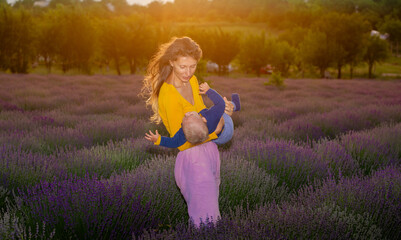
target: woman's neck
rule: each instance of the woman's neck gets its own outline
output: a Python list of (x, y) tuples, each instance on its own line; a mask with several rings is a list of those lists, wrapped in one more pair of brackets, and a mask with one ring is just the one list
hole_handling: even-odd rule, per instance
[(167, 80), (167, 83), (171, 84), (176, 88), (181, 88), (186, 87), (189, 85), (189, 81), (188, 83), (185, 83), (180, 80), (175, 76), (174, 72), (172, 72)]

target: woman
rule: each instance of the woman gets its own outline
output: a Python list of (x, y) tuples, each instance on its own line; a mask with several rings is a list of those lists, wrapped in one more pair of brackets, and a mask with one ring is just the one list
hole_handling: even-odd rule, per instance
[[(180, 129), (182, 120), (186, 112), (198, 112), (205, 108), (202, 98), (199, 93), (199, 86), (196, 78), (193, 74), (202, 55), (202, 51), (198, 44), (188, 37), (174, 38), (167, 43), (161, 45), (158, 51), (151, 60), (148, 66), (147, 73), (144, 79), (144, 85), (141, 92), (148, 96), (146, 104), (152, 106), (153, 114), (151, 120), (157, 123), (163, 122), (171, 138)], [(199, 145), (193, 145), (188, 142), (178, 148), (180, 151), (177, 156), (174, 171), (176, 183), (184, 197), (188, 207), (188, 214), (197, 227), (203, 221), (216, 221), (220, 216), (218, 201), (220, 178), (220, 161), (218, 149), (215, 143), (209, 141)], [(233, 105), (226, 100), (226, 113), (231, 115), (233, 110)], [(208, 140), (218, 137), (214, 134), (210, 134)]]

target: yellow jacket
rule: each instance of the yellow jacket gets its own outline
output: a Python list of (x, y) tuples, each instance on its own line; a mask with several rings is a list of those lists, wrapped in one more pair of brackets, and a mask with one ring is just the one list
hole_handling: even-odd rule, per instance
[[(202, 97), (199, 93), (199, 88), (198, 81), (194, 75), (189, 81), (191, 86), (194, 100), (194, 106), (190, 103), (184, 98), (181, 95), (173, 85), (164, 82), (160, 90), (158, 100), (159, 114), (161, 118), (163, 123), (172, 138), (175, 134), (181, 127), (182, 120), (186, 112), (194, 111), (199, 112), (206, 107), (204, 104)], [(182, 151), (191, 147), (196, 146), (186, 141), (186, 143), (177, 148)], [(209, 134), (209, 138), (205, 142), (218, 138), (215, 132)], [(158, 145), (160, 144), (160, 136), (155, 144)]]

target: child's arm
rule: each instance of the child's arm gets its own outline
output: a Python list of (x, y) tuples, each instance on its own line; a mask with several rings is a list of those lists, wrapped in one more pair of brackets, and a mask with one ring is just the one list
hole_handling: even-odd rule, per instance
[(213, 111), (218, 113), (218, 115), (222, 115), (224, 113), (225, 105), (226, 105), (224, 100), (218, 92), (212, 89), (209, 89), (206, 93), (210, 100), (211, 99), (214, 104), (210, 109), (209, 107), (209, 111)]
[[(231, 116), (233, 112), (233, 106), (232, 102), (227, 100), (225, 96), (224, 98), (225, 104), (225, 113)], [(199, 90), (200, 94), (206, 94), (209, 89), (210, 89), (209, 85), (205, 82), (199, 85)], [(215, 101), (214, 104), (216, 104)]]
[(210, 133), (217, 131), (216, 134), (217, 134), (222, 131), (221, 130), (225, 122), (220, 120), (224, 112), (226, 105), (225, 101), (215, 90), (211, 89), (207, 83), (202, 83), (199, 87), (201, 95), (202, 93), (205, 94), (211, 99), (214, 104), (210, 109), (204, 109), (200, 111), (200, 114), (207, 119), (207, 125)]
[[(199, 90), (200, 94), (205, 94), (211, 99), (214, 104), (208, 111), (218, 111), (219, 116), (220, 114), (221, 107), (223, 107), (223, 110), (226, 106), (225, 99), (216, 91), (210, 88), (210, 87), (206, 82), (199, 84)], [(216, 110), (211, 110), (214, 109)]]
[(209, 89), (206, 94), (213, 101), (214, 105), (210, 108), (207, 110), (203, 110), (200, 112), (202, 116), (206, 118), (207, 120), (207, 124), (209, 131), (209, 133), (213, 132), (217, 130), (216, 134), (221, 131), (223, 124), (219, 124), (221, 118), (224, 112), (225, 108), (225, 102), (223, 98), (214, 90), (213, 89)]
[(150, 141), (151, 141), (156, 145), (158, 145), (170, 148), (177, 148), (182, 145), (186, 142), (186, 139), (183, 131), (181, 127), (177, 132), (172, 138), (160, 136), (160, 135), (156, 129), (156, 134), (153, 134), (150, 130), (148, 135), (148, 133), (145, 134), (145, 138)]

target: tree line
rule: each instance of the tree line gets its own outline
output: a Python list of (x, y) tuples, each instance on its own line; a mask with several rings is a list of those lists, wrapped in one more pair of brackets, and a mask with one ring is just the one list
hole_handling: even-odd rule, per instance
[[(47, 8), (33, 7), (33, 1), (19, 1), (12, 6), (0, 1), (0, 70), (15, 73), (28, 73), (35, 64), (44, 64), (50, 73), (55, 66), (65, 72), (71, 69), (78, 69), (85, 73), (91, 73), (94, 67), (112, 67), (120, 75), (122, 66), (128, 66), (132, 75), (141, 67), (144, 67), (158, 45), (176, 35), (186, 35), (195, 39), (201, 46), (204, 51), (204, 59), (210, 60), (218, 64), (220, 74), (227, 73), (229, 63), (236, 61), (244, 72), (253, 72), (259, 76), (261, 68), (269, 64), (284, 76), (288, 75), (291, 71), (302, 73), (311, 66), (317, 69), (322, 77), (329, 67), (337, 68), (337, 77), (341, 79), (343, 66), (349, 66), (351, 78), (354, 67), (363, 62), (367, 62), (371, 77), (373, 65), (389, 56), (389, 48), (394, 54), (398, 54), (398, 46), (401, 36), (401, 24), (396, 11), (377, 8), (374, 14), (367, 15), (368, 3), (375, 2), (377, 6), (385, 1), (352, 0), (340, 1), (342, 5), (330, 5), (331, 1), (316, 0), (304, 1), (259, 0), (249, 3), (239, 0), (226, 1), (220, 0), (209, 1), (203, 0), (190, 1), (186, 0), (177, 0), (173, 3), (152, 2), (147, 6), (130, 6), (122, 0), (94, 2), (87, 0), (81, 2), (66, 0), (52, 0)], [(244, 21), (261, 21), (281, 32), (276, 36), (271, 36), (265, 33), (247, 35), (241, 32), (227, 31), (218, 28), (209, 30), (197, 27), (195, 23), (189, 27), (173, 27), (171, 21), (191, 21), (197, 18), (207, 20)], [(370, 34), (373, 28), (388, 33), (388, 41)], [(213, 13), (221, 17), (214, 20)], [(177, 17), (168, 18), (169, 13)], [(169, 21), (159, 22), (166, 17)], [(200, 16), (201, 8), (205, 14)], [(231, 16), (234, 12), (236, 17)]]

